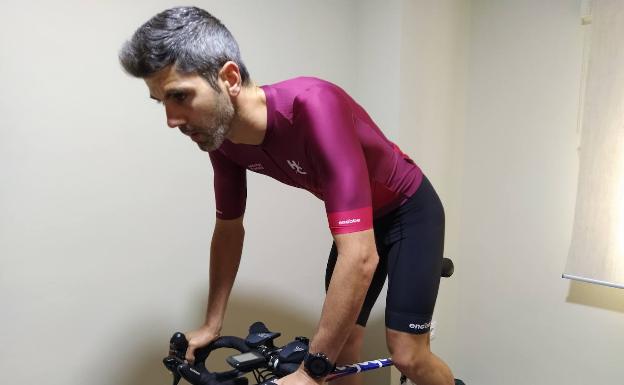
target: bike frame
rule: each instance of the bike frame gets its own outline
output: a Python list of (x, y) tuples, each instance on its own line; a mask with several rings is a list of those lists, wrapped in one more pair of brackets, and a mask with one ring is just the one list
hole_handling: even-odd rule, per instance
[(377, 369), (394, 365), (392, 360), (388, 358), (381, 359), (370, 361), (366, 361), (349, 365), (336, 367), (336, 369), (332, 373), (328, 375), (325, 381), (328, 382), (338, 378), (343, 377), (349, 375)]

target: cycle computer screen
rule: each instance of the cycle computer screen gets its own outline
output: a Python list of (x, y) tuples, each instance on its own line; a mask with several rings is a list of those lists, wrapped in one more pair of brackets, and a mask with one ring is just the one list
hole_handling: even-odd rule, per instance
[(230, 356), (226, 360), (232, 367), (238, 370), (244, 371), (249, 370), (256, 368), (260, 364), (264, 364), (265, 360), (264, 356), (256, 352), (253, 351), (245, 353)]

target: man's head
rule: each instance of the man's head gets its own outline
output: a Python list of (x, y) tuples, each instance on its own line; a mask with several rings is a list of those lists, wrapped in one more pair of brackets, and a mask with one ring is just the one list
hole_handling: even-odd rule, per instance
[(195, 7), (175, 7), (164, 11), (153, 17), (140, 27), (123, 47), (119, 55), (120, 62), (125, 70), (134, 77), (146, 78), (170, 65), (174, 65), (180, 72), (198, 74), (205, 78), (216, 91), (220, 92), (217, 82), (218, 74), (224, 65), (229, 61), (236, 63), (239, 69), (243, 87), (250, 83), (250, 76), (242, 60), (237, 42), (226, 27), (216, 18), (206, 11)]
[(238, 45), (226, 27), (217, 19), (205, 11), (194, 7), (178, 7), (161, 12), (139, 28), (120, 51), (119, 58), (123, 67), (130, 75), (144, 79), (150, 91), (151, 97), (164, 104), (167, 115), (167, 122), (170, 127), (177, 127), (185, 134), (190, 136), (203, 151), (211, 151), (219, 147), (227, 136), (235, 113), (235, 108), (230, 98), (238, 93), (241, 87), (251, 83), (249, 75), (240, 57)]

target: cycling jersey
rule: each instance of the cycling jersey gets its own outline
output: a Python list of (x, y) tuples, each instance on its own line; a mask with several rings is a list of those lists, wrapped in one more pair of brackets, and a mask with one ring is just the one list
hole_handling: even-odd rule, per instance
[(209, 152), (213, 167), (217, 217), (223, 219), (234, 219), (244, 214), (246, 199), (246, 170), (267, 175), (289, 185), (307, 190), (324, 201), (330, 229), (333, 234), (339, 234), (372, 229), (373, 219), (381, 216), (400, 206), (418, 189), (423, 177), (420, 168), (393, 143), (387, 139), (361, 106), (339, 87), (333, 84), (316, 78), (301, 77), (270, 85), (261, 86), (266, 95), (267, 115), (267, 128), (263, 142), (259, 145), (236, 144), (226, 139), (219, 149)]

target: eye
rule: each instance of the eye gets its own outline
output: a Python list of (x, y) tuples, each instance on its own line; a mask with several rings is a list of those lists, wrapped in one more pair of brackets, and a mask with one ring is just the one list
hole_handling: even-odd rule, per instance
[(187, 97), (186, 93), (180, 92), (176, 92), (172, 94), (171, 93), (171, 98), (177, 102), (181, 103), (185, 101)]

